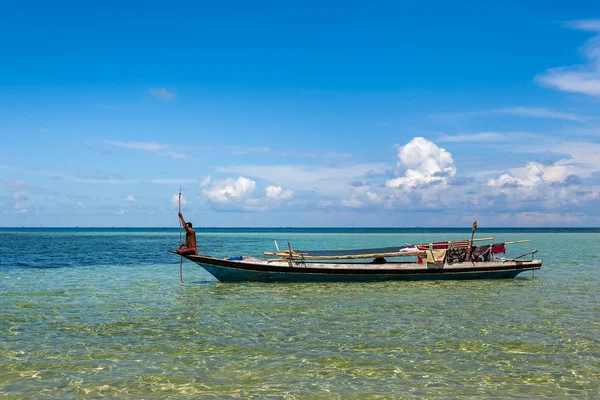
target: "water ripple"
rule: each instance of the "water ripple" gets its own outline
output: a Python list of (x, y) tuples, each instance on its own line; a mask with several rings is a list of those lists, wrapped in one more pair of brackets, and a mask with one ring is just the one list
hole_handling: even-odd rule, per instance
[[(600, 305), (597, 257), (590, 253), (599, 239), (598, 233), (535, 233), (536, 247), (544, 248), (545, 267), (535, 278), (496, 281), (287, 284), (196, 284), (212, 280), (202, 269), (186, 264), (184, 268), (185, 286), (178, 285), (178, 263), (163, 250), (178, 241), (178, 234), (138, 235), (131, 233), (68, 235), (51, 232), (35, 238), (43, 243), (41, 255), (29, 258), (12, 247), (31, 241), (31, 232), (24, 238), (0, 232), (0, 384), (1, 395), (19, 398), (81, 398), (96, 397), (129, 398), (167, 397), (172, 398), (352, 398), (519, 398), (536, 396), (541, 398), (594, 397), (600, 392)], [(267, 233), (238, 233), (228, 236), (221, 233), (201, 238), (221, 255), (254, 254), (273, 245)], [(277, 239), (297, 242), (304, 247), (350, 246), (356, 242), (387, 245), (398, 241), (395, 234), (351, 235), (301, 233)]]

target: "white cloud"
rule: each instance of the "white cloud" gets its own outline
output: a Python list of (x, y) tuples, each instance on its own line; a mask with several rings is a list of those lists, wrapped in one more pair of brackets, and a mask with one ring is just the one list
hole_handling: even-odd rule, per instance
[(294, 191), (280, 187), (282, 186), (269, 186), (265, 188), (264, 197), (254, 197), (257, 185), (254, 180), (240, 176), (235, 180), (230, 178), (213, 182), (211, 186), (203, 189), (202, 193), (207, 197), (209, 201), (215, 205), (217, 210), (238, 211), (265, 211), (280, 207), (293, 199)]
[(150, 152), (154, 152), (162, 150), (168, 147), (168, 145), (157, 142), (152, 142), (130, 141), (126, 142), (116, 141), (106, 141), (106, 143), (115, 146), (123, 148), (133, 149)]
[[(516, 178), (509, 174), (501, 174), (497, 179), (491, 178), (488, 181), (488, 186), (496, 187), (519, 186), (528, 186), (522, 179)], [(529, 186), (534, 185), (531, 181)]]
[(322, 209), (330, 208), (334, 205), (333, 201), (329, 200), (319, 200), (317, 203), (317, 208)]
[(125, 201), (130, 202), (135, 202), (136, 200), (134, 195), (133, 194), (129, 194), (129, 195), (125, 197)]
[(266, 196), (271, 199), (278, 200), (288, 200), (292, 198), (293, 196), (293, 191), (289, 190), (283, 190), (281, 186), (268, 186), (266, 189)]
[(600, 19), (590, 19), (586, 20), (578, 20), (567, 22), (567, 26), (573, 29), (594, 32), (600, 32)]
[(547, 86), (550, 86), (563, 91), (586, 94), (596, 96), (600, 95), (600, 74), (595, 71), (587, 71), (583, 69), (556, 68), (545, 71), (547, 72), (539, 77), (539, 82)]
[(153, 142), (131, 141), (124, 142), (120, 141), (107, 141), (104, 143), (121, 148), (132, 149), (147, 152), (155, 153), (161, 155), (170, 157), (176, 159), (185, 159), (189, 158), (187, 154), (170, 150), (172, 146), (162, 143), (154, 141)]
[(234, 165), (223, 167), (217, 167), (215, 172), (222, 173), (234, 173), (261, 179), (270, 182), (285, 182), (287, 187), (294, 190), (311, 191), (324, 195), (331, 196), (336, 196), (348, 192), (349, 183), (371, 173), (382, 173), (387, 169), (387, 165), (383, 163), (374, 163), (372, 164), (353, 164), (336, 167), (318, 167), (295, 165)]
[(376, 192), (368, 191), (366, 193), (367, 200), (368, 198), (371, 203), (381, 203), (383, 200), (382, 196)]
[(565, 141), (559, 141), (541, 140), (523, 149), (524, 152), (535, 153), (540, 153), (549, 152), (568, 156), (555, 162), (554, 165), (568, 167), (570, 174), (574, 174), (578, 176), (587, 178), (600, 171), (600, 144), (591, 142), (579, 142), (571, 140)]
[(357, 209), (371, 207), (388, 209), (392, 208), (395, 204), (402, 203), (402, 196), (400, 196), (400, 200), (396, 199), (393, 192), (401, 190), (397, 188), (383, 187), (373, 187), (370, 185), (366, 184), (361, 186), (352, 187), (352, 193), (349, 199), (343, 200), (339, 203), (344, 207)]
[(440, 183), (444, 184), (456, 174), (456, 168), (451, 154), (444, 149), (439, 147), (432, 142), (422, 137), (415, 137), (408, 143), (400, 148), (398, 155), (399, 158), (398, 167), (406, 169), (404, 176), (386, 181), (386, 186), (391, 187), (400, 187), (409, 189), (433, 183)]
[(571, 27), (581, 30), (596, 32), (597, 34), (586, 42), (580, 51), (586, 60), (585, 64), (552, 68), (537, 76), (536, 81), (543, 85), (551, 87), (562, 91), (585, 94), (595, 96), (600, 96), (600, 35), (598, 27), (600, 24), (600, 20), (585, 20), (581, 21), (575, 21), (570, 24)]
[(148, 90), (148, 93), (153, 97), (160, 100), (171, 100), (175, 97), (174, 93), (170, 91), (165, 88), (152, 88)]
[(453, 112), (438, 114), (439, 117), (448, 118), (482, 116), (501, 114), (502, 115), (510, 115), (526, 117), (564, 120), (578, 122), (584, 122), (588, 119), (575, 113), (554, 110), (542, 107), (531, 107), (519, 106), (517, 107), (505, 107), (474, 111), (457, 112)]
[(507, 108), (502, 108), (491, 110), (489, 112), (497, 113), (514, 115), (521, 116), (536, 117), (543, 118), (564, 120), (580, 122), (584, 122), (586, 120), (584, 118), (576, 114), (557, 111), (551, 110), (546, 108), (538, 107), (509, 107)]
[(240, 200), (249, 197), (254, 191), (256, 187), (256, 182), (250, 179), (240, 176), (237, 180), (229, 179), (216, 182), (210, 187), (202, 190), (203, 194), (209, 198), (209, 200), (215, 203), (224, 203), (233, 200)]
[(470, 142), (495, 142), (502, 141), (507, 139), (506, 135), (500, 133), (490, 132), (483, 132), (479, 133), (472, 134), (450, 135), (446, 135), (438, 137), (436, 141), (443, 142)]
[(189, 157), (188, 155), (180, 152), (168, 151), (166, 152), (160, 152), (159, 154), (163, 155), (176, 159), (188, 159)]
[(494, 179), (489, 179), (487, 183), (488, 188), (486, 192), (491, 202), (490, 206), (494, 206), (498, 202), (508, 209), (515, 210), (530, 209), (535, 206), (540, 213), (547, 209), (556, 212), (560, 207), (564, 210), (579, 210), (583, 207), (590, 206), (597, 200), (600, 188), (591, 186), (584, 186), (578, 176), (573, 173), (576, 167), (560, 161), (551, 165), (547, 165), (531, 161), (521, 168), (514, 168)]
[(591, 176), (593, 170), (600, 171), (600, 149), (591, 143), (557, 143), (542, 145), (533, 152), (546, 152), (550, 151), (571, 154), (572, 158), (566, 158), (551, 164), (528, 162), (525, 166), (511, 169), (502, 173), (496, 172), (491, 179), (467, 179), (462, 183), (453, 178), (456, 173), (452, 155), (424, 138), (415, 138), (400, 149), (398, 166), (405, 169), (405, 173), (398, 178), (387, 181), (385, 188), (368, 183), (352, 186), (350, 195), (340, 201), (341, 206), (349, 209), (410, 210), (426, 211), (436, 209), (455, 210), (460, 213), (464, 209), (476, 210), (480, 213), (488, 213), (491, 209), (495, 214), (510, 210), (515, 212), (536, 207), (540, 210), (564, 210), (593, 206), (600, 196), (600, 188), (582, 185), (583, 171), (587, 172), (587, 176)]
[(122, 209), (118, 209), (114, 211), (115, 215), (124, 215), (125, 213), (126, 212)]
[(26, 193), (22, 191), (18, 191), (20, 192), (15, 192), (13, 195), (13, 200), (18, 201), (28, 200), (27, 199), (28, 197)]
[(365, 202), (355, 197), (350, 198), (352, 199), (346, 200), (342, 200), (341, 202), (342, 206), (349, 208), (363, 208), (366, 204)]
[(202, 178), (200, 182), (200, 187), (202, 188), (207, 187), (211, 182), (212, 178), (210, 175)]
[(160, 178), (156, 179), (146, 179), (136, 180), (132, 182), (141, 183), (164, 184), (172, 185), (173, 184), (193, 184), (197, 183), (197, 179), (184, 179), (176, 178), (172, 179), (168, 178)]
[(27, 213), (27, 209), (25, 203), (21, 202), (16, 202), (14, 205), (15, 212), (18, 213)]
[[(175, 193), (177, 194), (173, 194), (171, 198), (171, 204), (175, 206), (176, 207), (178, 207), (179, 203), (179, 193)], [(187, 205), (187, 201), (185, 197), (182, 194), (181, 197), (181, 206), (183, 206)]]
[(560, 183), (565, 181), (569, 175), (569, 168), (563, 165), (546, 165), (534, 162), (529, 162), (525, 167), (512, 169), (510, 174), (502, 174), (498, 179), (488, 179), (488, 186), (496, 187), (519, 186), (525, 187), (548, 183)]

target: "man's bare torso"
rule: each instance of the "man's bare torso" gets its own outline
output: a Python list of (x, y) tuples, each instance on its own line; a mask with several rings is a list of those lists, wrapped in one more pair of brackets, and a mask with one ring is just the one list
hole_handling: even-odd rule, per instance
[(189, 228), (186, 231), (186, 242), (185, 244), (187, 248), (196, 248), (196, 237), (195, 232), (193, 229)]

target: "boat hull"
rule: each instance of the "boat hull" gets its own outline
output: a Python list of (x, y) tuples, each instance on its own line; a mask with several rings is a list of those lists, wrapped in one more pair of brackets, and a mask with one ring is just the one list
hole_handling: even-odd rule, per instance
[(401, 280), (405, 281), (426, 280), (461, 280), (484, 279), (512, 279), (522, 272), (540, 269), (542, 265), (542, 260), (523, 261), (440, 264), (392, 263), (382, 264), (360, 263), (289, 263), (285, 262), (269, 263), (265, 261), (250, 262), (226, 260), (202, 256), (189, 256), (187, 258), (199, 265), (221, 282), (246, 282), (251, 281), (270, 282), (359, 282)]

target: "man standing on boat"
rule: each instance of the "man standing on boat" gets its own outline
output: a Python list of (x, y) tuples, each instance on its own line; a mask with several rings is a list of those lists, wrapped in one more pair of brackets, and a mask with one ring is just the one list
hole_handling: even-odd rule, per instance
[(176, 252), (181, 255), (197, 255), (198, 251), (196, 245), (196, 236), (195, 232), (192, 228), (192, 223), (190, 222), (186, 223), (180, 211), (178, 214), (182, 225), (186, 232), (186, 238), (185, 245), (182, 245)]

